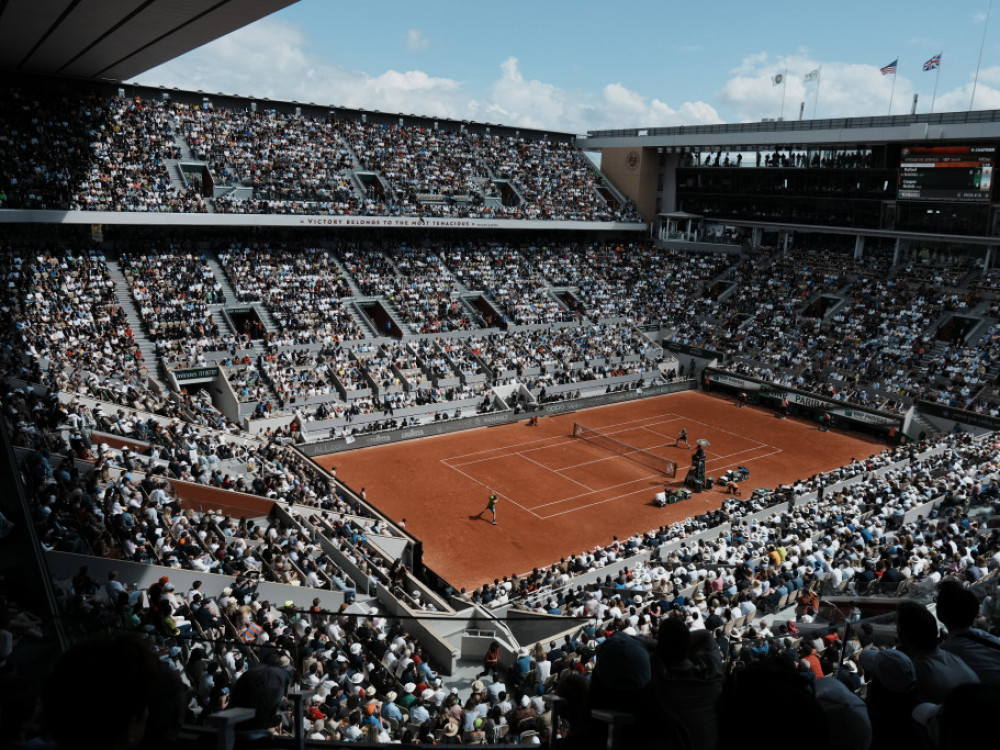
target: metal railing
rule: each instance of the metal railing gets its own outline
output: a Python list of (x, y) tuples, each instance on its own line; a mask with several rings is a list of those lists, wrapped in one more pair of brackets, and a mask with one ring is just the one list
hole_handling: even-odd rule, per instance
[(723, 124), (621, 129), (588, 131), (587, 138), (654, 136), (706, 134), (765, 133), (787, 131), (807, 131), (902, 126), (921, 124), (935, 125), (944, 124), (970, 124), (1000, 122), (1000, 110), (981, 110), (975, 111), (932, 113), (915, 115), (904, 115), (806, 120), (786, 120)]

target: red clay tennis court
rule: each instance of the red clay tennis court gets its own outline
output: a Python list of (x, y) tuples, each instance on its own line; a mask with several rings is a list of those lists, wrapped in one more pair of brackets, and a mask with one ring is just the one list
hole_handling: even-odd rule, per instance
[[(725, 495), (717, 488), (693, 495), (691, 499), (665, 508), (653, 506), (653, 496), (667, 485), (681, 486), (697, 441), (706, 440), (706, 475), (716, 477), (741, 465), (750, 469), (750, 478), (741, 484), (744, 497), (757, 487), (772, 488), (879, 452), (885, 445), (863, 435), (833, 431), (821, 433), (815, 424), (795, 419), (776, 419), (770, 410), (736, 406), (730, 398), (687, 391), (539, 419), (537, 428), (522, 422), (331, 455), (317, 459), (324, 467), (337, 466), (337, 476), (355, 489), (366, 488), (368, 499), (394, 520), (406, 519), (407, 530), (424, 541), (424, 563), (455, 585), (473, 587), (496, 578), (552, 563), (563, 557), (719, 507)], [(677, 463), (676, 478), (572, 434), (576, 422), (653, 456)], [(490, 493), (498, 495), (497, 526), (493, 526), (486, 505)], [(686, 429), (690, 446), (676, 443), (681, 427)]]

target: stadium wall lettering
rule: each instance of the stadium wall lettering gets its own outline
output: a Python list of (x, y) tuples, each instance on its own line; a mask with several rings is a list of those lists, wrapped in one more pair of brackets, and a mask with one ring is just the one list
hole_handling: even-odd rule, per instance
[(721, 362), (725, 359), (725, 355), (720, 352), (692, 345), (671, 341), (663, 341), (661, 344), (663, 348), (675, 352), (679, 352), (710, 361), (714, 359)]
[(188, 381), (202, 379), (212, 379), (219, 375), (219, 367), (207, 367), (201, 368), (185, 370), (177, 370), (173, 371), (173, 375), (178, 382)]
[(409, 227), (416, 228), (461, 229), (549, 230), (646, 232), (648, 225), (638, 222), (613, 222), (516, 219), (463, 219), (373, 216), (348, 216), (275, 214), (167, 213), (145, 212), (68, 211), (0, 209), (0, 223), (65, 224), (101, 224), (105, 227), (125, 225), (258, 227), (259, 226), (299, 228)]
[(741, 391), (753, 394), (753, 398), (771, 407), (777, 407), (783, 398), (791, 405), (798, 407), (800, 412), (810, 412), (815, 418), (825, 413), (838, 418), (864, 425), (879, 434), (886, 432), (891, 428), (902, 429), (904, 416), (846, 404), (842, 401), (826, 399), (791, 388), (780, 386), (746, 376), (735, 376), (725, 372), (706, 368), (704, 375), (710, 385), (719, 387), (724, 390)]
[(991, 415), (972, 412), (932, 402), (920, 400), (916, 405), (917, 411), (936, 417), (953, 421), (961, 424), (994, 430), (1000, 430), (1000, 418)]

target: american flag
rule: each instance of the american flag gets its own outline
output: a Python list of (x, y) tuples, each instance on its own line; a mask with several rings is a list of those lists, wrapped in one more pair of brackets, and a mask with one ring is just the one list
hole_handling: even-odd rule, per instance
[(897, 70), (898, 58), (887, 65), (881, 68), (881, 74), (883, 75), (896, 74)]
[(940, 53), (931, 58), (923, 64), (923, 71), (930, 71), (936, 69), (940, 67), (941, 61), (942, 53)]

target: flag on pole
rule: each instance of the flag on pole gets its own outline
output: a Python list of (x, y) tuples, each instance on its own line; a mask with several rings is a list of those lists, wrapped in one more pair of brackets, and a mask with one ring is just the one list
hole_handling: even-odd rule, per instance
[(882, 75), (895, 75), (897, 71), (898, 58), (887, 65), (881, 68), (880, 71)]
[(817, 81), (819, 77), (820, 71), (819, 67), (804, 76), (804, 82)]
[(939, 68), (941, 63), (942, 53), (940, 53), (932, 57), (927, 61), (923, 65), (923, 71), (930, 71)]
[(773, 86), (781, 85), (784, 80), (784, 75), (779, 73), (773, 76), (772, 79)]

